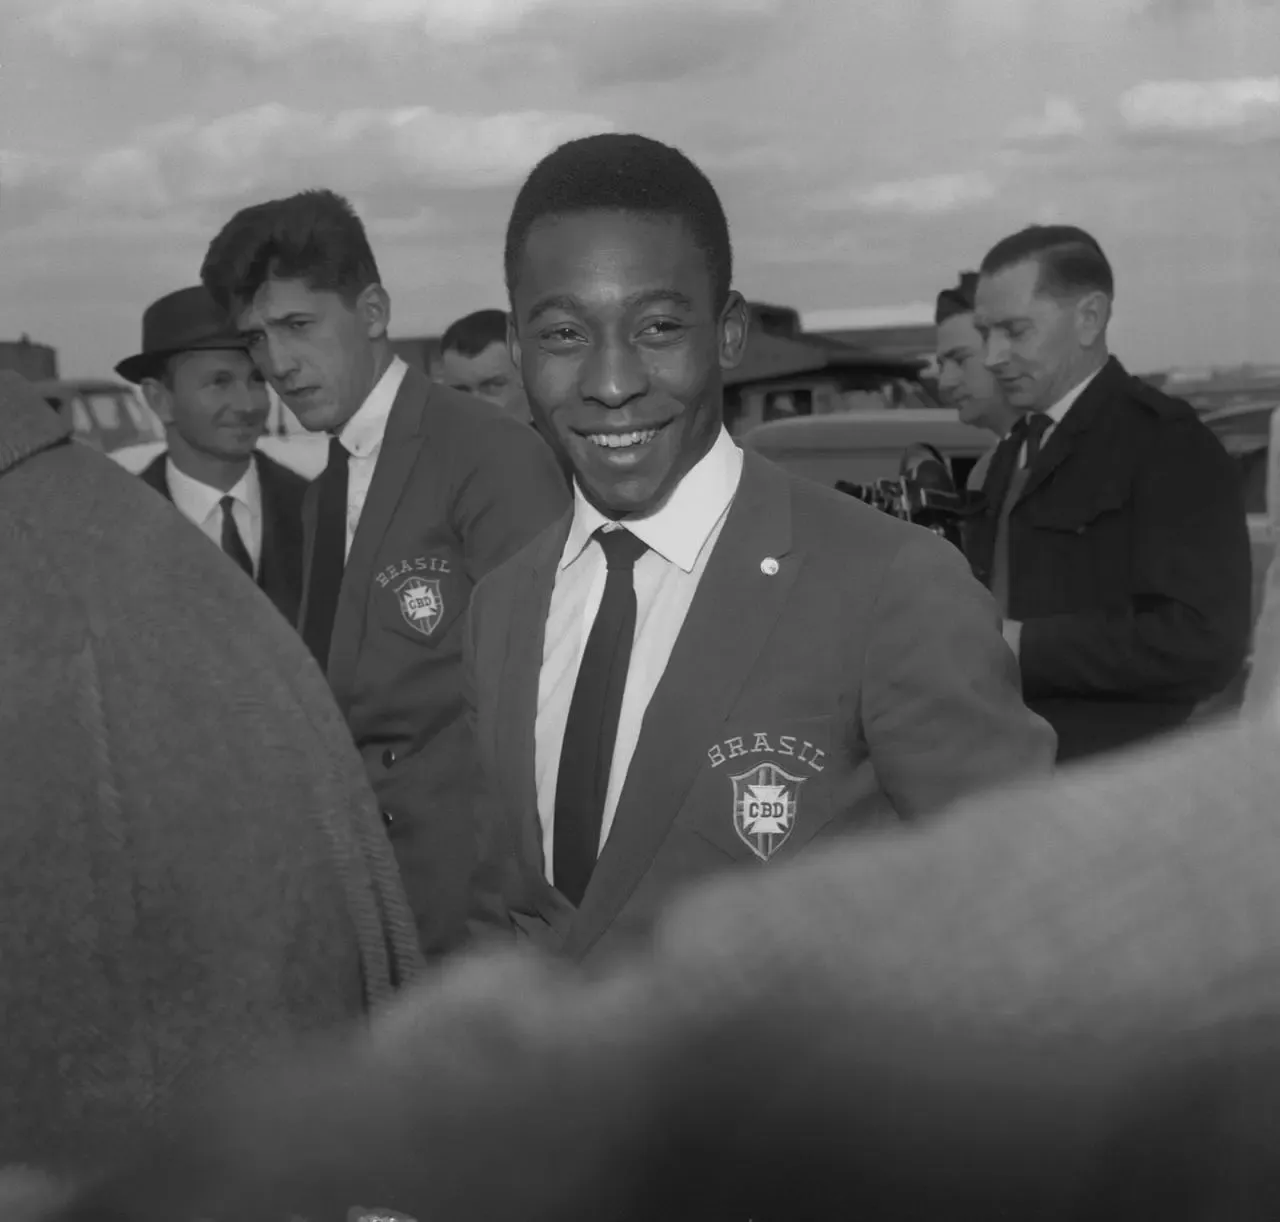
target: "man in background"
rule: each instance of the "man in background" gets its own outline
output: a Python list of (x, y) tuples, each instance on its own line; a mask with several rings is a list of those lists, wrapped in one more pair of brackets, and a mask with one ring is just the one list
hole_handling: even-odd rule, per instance
[(537, 433), (502, 410), (432, 382), (394, 355), (388, 336), (391, 304), (362, 223), (345, 198), (317, 189), (244, 209), (229, 221), (209, 246), (201, 279), (245, 340), (255, 363), (306, 429), (330, 436), (328, 465), (308, 491), (304, 512), (304, 588), (299, 623), (306, 641), (326, 673), (374, 784), (418, 922), (423, 949), (440, 956), (466, 938), (478, 834), (472, 818), (473, 750), (462, 687), (463, 628), (474, 584), (564, 511), (569, 496), (553, 456)]
[(507, 343), (507, 315), (499, 309), (484, 309), (472, 313), (450, 324), (441, 338), (440, 381), (453, 389), (491, 402), (523, 422), (530, 423), (530, 414), (519, 370), (513, 361)]
[(1246, 656), (1251, 624), (1251, 557), (1241, 489), (1232, 460), (1191, 407), (1130, 376), (1106, 345), (1115, 287), (1112, 268), (1094, 237), (1074, 226), (1032, 226), (997, 243), (982, 261), (973, 322), (984, 341), (985, 364), (1020, 417), (993, 457), (983, 489), (989, 508), (969, 534), (968, 557), (1004, 612), (1006, 637), (1019, 658), (1026, 702), (1053, 724), (1059, 738), (1059, 763), (1114, 749), (1175, 728), (1236, 677)]
[(235, 334), (203, 285), (171, 292), (150, 305), (143, 315), (141, 351), (116, 365), (119, 376), (140, 386), (149, 406), (166, 428), (167, 448), (141, 474), (142, 480), (168, 499), (263, 589), (292, 625), (297, 620), (302, 584), (302, 503), (308, 481), (256, 449), (264, 432), (270, 405), (265, 379), (254, 366), (243, 340)]
[(76, 1180), (113, 1158), (125, 1130), (165, 1127), (176, 1096), (258, 1063), (298, 1037), (346, 1028), (421, 970), (411, 918), (371, 793), (332, 698), (297, 635), (239, 573), (155, 495), (109, 459), (70, 441), (70, 428), (16, 375), (0, 374), (0, 952), (0, 1169), (17, 1164)]
[[(978, 277), (976, 272), (968, 271), (961, 274), (957, 285), (938, 293), (935, 310), (937, 381), (940, 398), (944, 406), (955, 409), (962, 423), (989, 431), (999, 440), (1007, 435), (1019, 413), (1008, 404), (999, 385), (984, 363), (983, 342), (973, 323), (974, 298)], [(973, 465), (966, 485), (972, 490), (981, 490), (995, 445)]]

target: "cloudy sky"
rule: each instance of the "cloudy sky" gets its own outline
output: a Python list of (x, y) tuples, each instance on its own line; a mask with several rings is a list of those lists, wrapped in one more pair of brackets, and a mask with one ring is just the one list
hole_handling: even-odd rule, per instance
[(556, 142), (598, 130), (637, 130), (683, 146), (709, 173), (727, 202), (744, 293), (810, 311), (855, 310), (907, 317), (1002, 234), (1032, 220), (1069, 220), (1092, 228), (1112, 257), (1119, 278), (1115, 347), (1135, 369), (1280, 358), (1280, 2), (1254, 0), (0, 0), (0, 338), (26, 333), (59, 348), (66, 373), (99, 375), (136, 346), (141, 308), (159, 294), (194, 281), (208, 238), (238, 206), (312, 185), (347, 192), (368, 221), (400, 335), (431, 332), (466, 310), (502, 303), (500, 249), (506, 214), (523, 173)]

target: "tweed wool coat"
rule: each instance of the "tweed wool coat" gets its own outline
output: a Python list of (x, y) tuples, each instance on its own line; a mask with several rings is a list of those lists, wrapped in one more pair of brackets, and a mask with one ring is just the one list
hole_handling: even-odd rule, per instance
[(22, 1165), (77, 1178), (115, 1154), (117, 1136), (165, 1123), (174, 1097), (270, 1056), (280, 1044), (348, 1026), (420, 971), (412, 921), (364, 770), (323, 677), (294, 632), (259, 589), (148, 488), (104, 456), (70, 440), (68, 427), (21, 378), (0, 375), (0, 1167)]

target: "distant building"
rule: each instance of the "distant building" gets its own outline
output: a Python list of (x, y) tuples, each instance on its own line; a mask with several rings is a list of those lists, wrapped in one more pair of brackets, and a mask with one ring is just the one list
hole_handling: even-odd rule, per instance
[(0, 341), (0, 369), (16, 372), (30, 381), (46, 381), (58, 379), (57, 353), (54, 347), (34, 342), (25, 334), (16, 341)]
[(927, 407), (936, 404), (925, 378), (928, 354), (932, 353), (932, 327), (923, 353), (915, 347), (887, 343), (870, 328), (850, 328), (834, 333), (805, 329), (798, 310), (766, 303), (749, 303), (751, 329), (743, 362), (725, 376), (725, 415), (730, 432), (740, 435), (760, 423), (792, 416), (819, 415), (874, 408)]

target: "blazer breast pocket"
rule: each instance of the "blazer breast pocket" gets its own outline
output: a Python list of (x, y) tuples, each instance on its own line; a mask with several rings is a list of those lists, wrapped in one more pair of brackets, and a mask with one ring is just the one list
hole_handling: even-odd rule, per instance
[(376, 573), (372, 595), (376, 608), (376, 621), (405, 639), (427, 646), (436, 646), (446, 637), (465, 611), (471, 592), (471, 582), (463, 570), (461, 558), (450, 547), (435, 547), (385, 566)]
[(677, 819), (677, 825), (708, 840), (733, 858), (768, 862), (793, 855), (831, 823), (834, 813), (829, 771), (836, 766), (832, 748), (834, 719), (831, 715), (808, 718), (774, 718), (765, 713), (757, 717), (732, 717), (724, 726), (721, 738), (705, 748), (696, 780)]

